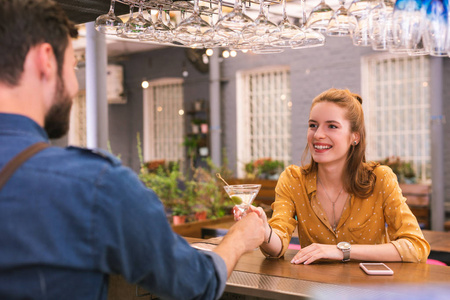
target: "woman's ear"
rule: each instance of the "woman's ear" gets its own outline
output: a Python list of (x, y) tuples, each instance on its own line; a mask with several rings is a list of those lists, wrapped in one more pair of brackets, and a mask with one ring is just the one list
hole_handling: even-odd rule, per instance
[(352, 142), (351, 142), (353, 146), (357, 146), (355, 145), (359, 144), (360, 140), (360, 134), (358, 132), (354, 132), (353, 134), (352, 132)]

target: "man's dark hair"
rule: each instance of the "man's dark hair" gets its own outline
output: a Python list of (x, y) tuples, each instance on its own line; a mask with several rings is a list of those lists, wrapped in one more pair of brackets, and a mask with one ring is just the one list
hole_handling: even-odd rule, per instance
[(41, 43), (48, 43), (52, 46), (58, 65), (58, 74), (61, 75), (64, 58), (64, 54), (69, 41), (68, 35), (74, 38), (78, 36), (78, 32), (74, 24), (67, 17), (65, 13), (60, 6), (53, 1), (49, 0), (0, 0), (0, 82), (13, 86), (17, 85), (22, 75), (26, 56), (31, 48)]

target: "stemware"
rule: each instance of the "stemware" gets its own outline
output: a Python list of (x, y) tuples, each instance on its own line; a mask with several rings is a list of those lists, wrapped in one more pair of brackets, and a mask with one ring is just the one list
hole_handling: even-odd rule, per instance
[(327, 35), (332, 36), (349, 36), (350, 34), (350, 27), (354, 24), (350, 22), (350, 18), (347, 10), (344, 6), (345, 0), (339, 0), (340, 6), (334, 13), (328, 24), (328, 26), (326, 31)]
[(145, 32), (147, 28), (153, 28), (153, 23), (149, 20), (145, 19), (143, 13), (143, 1), (140, 2), (138, 17), (133, 17), (134, 10), (134, 6), (132, 3), (130, 6), (130, 16), (127, 22), (124, 24), (123, 31), (119, 36), (134, 39), (140, 38), (138, 37)]
[(272, 45), (278, 47), (291, 47), (290, 40), (296, 35), (302, 32), (300, 28), (290, 22), (287, 16), (286, 9), (286, 0), (282, 0), (282, 18), (284, 18), (280, 22), (278, 26), (279, 32), (276, 33), (276, 40), (272, 42)]
[(202, 19), (199, 12), (199, 0), (194, 0), (194, 10), (191, 16), (180, 23), (175, 30), (175, 34), (178, 41), (187, 46), (194, 48), (202, 48), (207, 43), (211, 41), (213, 37), (213, 33), (211, 25)]
[(394, 3), (390, 0), (379, 0), (379, 3), (370, 10), (369, 15), (369, 34), (373, 51), (374, 50), (388, 50), (391, 46), (393, 42), (392, 21), (393, 12), (394, 8)]
[(353, 45), (358, 46), (370, 46), (371, 42), (369, 34), (369, 14), (372, 7), (372, 0), (353, 0), (351, 4), (348, 9), (348, 13), (351, 17), (350, 22), (353, 24), (349, 27), (353, 42)]
[(447, 43), (448, 35), (448, 28), (449, 24), (448, 19), (448, 0), (429, 0), (423, 4), (422, 11), (423, 29), (423, 40), (426, 49), (428, 49), (430, 55), (435, 56), (447, 56), (450, 49)]
[(165, 43), (166, 42), (172, 42), (173, 38), (173, 36), (172, 29), (163, 22), (163, 14), (162, 5), (158, 6), (159, 11), (158, 15), (158, 19), (154, 24), (154, 30), (153, 35), (155, 40), (159, 42)]
[(242, 216), (245, 216), (248, 209), (252, 203), (261, 188), (261, 184), (243, 184), (239, 185), (227, 185), (223, 187), (231, 199), (238, 209), (242, 212)]
[(283, 51), (283, 49), (271, 45), (274, 41), (278, 39), (279, 31), (277, 25), (270, 21), (267, 16), (264, 10), (264, 0), (260, 0), (260, 10), (258, 15), (254, 22), (254, 26), (249, 26), (245, 28), (242, 32), (244, 39), (248, 40), (253, 47), (253, 52), (258, 53), (279, 53)]
[(393, 44), (389, 50), (390, 52), (397, 53), (407, 53), (412, 49), (416, 48), (421, 39), (421, 10), (422, 4), (421, 0), (397, 0), (394, 7), (393, 18)]
[(167, 9), (165, 12), (166, 16), (166, 26), (170, 28), (169, 29), (173, 31), (176, 28), (171, 21), (170, 13)]
[(107, 14), (102, 15), (98, 17), (97, 18), (95, 22), (95, 29), (100, 32), (105, 34), (112, 35), (116, 35), (121, 32), (122, 28), (124, 24), (122, 20), (118, 17), (116, 16), (114, 12), (115, 6), (115, 0), (111, 0), (110, 8)]
[(224, 26), (220, 21), (221, 21), (223, 17), (222, 10), (222, 0), (218, 0), (218, 19), (213, 28), (212, 27), (213, 33), (213, 39), (209, 44), (205, 46), (211, 47), (215, 47), (219, 46), (224, 47), (235, 44), (239, 41), (239, 33), (229, 28)]
[(152, 13), (150, 7), (147, 11), (149, 16), (148, 21), (151, 26), (149, 26), (142, 32), (138, 35), (139, 40), (144, 41), (156, 41), (155, 34), (155, 23), (153, 23), (152, 18)]
[(321, 0), (321, 1), (317, 6), (313, 8), (308, 18), (306, 23), (306, 27), (313, 29), (322, 33), (325, 33), (327, 29), (329, 21), (333, 15), (334, 11), (333, 10), (330, 6), (325, 3), (325, 0)]
[(301, 32), (294, 36), (290, 41), (291, 48), (294, 49), (309, 48), (323, 46), (325, 43), (325, 39), (324, 35), (317, 31), (307, 27), (306, 24), (306, 17), (305, 0), (301, 0), (302, 14), (302, 21)]
[(420, 38), (419, 42), (412, 44), (412, 48), (408, 49), (407, 50), (407, 54), (411, 56), (421, 56), (430, 54), (429, 50), (426, 47), (424, 41), (423, 34), (421, 38)]
[[(233, 44), (229, 44), (230, 51), (231, 50), (236, 50), (247, 51), (252, 50), (253, 46), (246, 38), (245, 39), (242, 31), (247, 30), (255, 25), (252, 20), (250, 24), (246, 25), (243, 29), (234, 31), (238, 33), (238, 39)], [(240, 4), (241, 6), (242, 14), (247, 16), (246, 11), (246, 5), (244, 4)]]
[(225, 27), (238, 32), (242, 32), (243, 29), (248, 26), (253, 24), (253, 20), (247, 15), (243, 12), (242, 4), (241, 0), (235, 0), (234, 7), (232, 11), (226, 15), (220, 20), (219, 21), (220, 24)]

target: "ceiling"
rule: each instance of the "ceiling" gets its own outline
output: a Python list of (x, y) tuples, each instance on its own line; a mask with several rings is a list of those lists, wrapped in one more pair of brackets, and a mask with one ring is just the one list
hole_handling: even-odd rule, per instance
[[(110, 4), (111, 0), (54, 0), (58, 2), (65, 11), (69, 18), (70, 19), (77, 24), (80, 24), (88, 22), (93, 21), (100, 15), (107, 13), (109, 9)], [(129, 12), (129, 8), (128, 6), (118, 2), (116, 2), (115, 8), (115, 12), (119, 15), (125, 14)]]

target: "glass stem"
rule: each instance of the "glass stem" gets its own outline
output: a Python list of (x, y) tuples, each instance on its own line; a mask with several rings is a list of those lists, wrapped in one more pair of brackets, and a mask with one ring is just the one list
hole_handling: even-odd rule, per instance
[(133, 17), (134, 5), (132, 5), (134, 4), (130, 5), (130, 14), (129, 19), (132, 19)]
[(235, 11), (236, 10), (242, 7), (241, 0), (235, 0), (234, 7)]
[(219, 22), (222, 18), (222, 0), (219, 0), (218, 3), (218, 20)]
[(113, 15), (114, 14), (115, 6), (115, 0), (111, 0), (110, 8), (109, 10), (109, 14)]
[(199, 0), (194, 0), (194, 13), (198, 15), (199, 13)]
[(159, 6), (159, 12), (158, 19), (162, 24), (163, 22), (162, 13), (163, 15), (162, 6), (162, 5)]
[(262, 16), (264, 15), (264, 0), (260, 0), (260, 6), (259, 15)]
[(287, 19), (286, 8), (286, 0), (282, 0), (282, 16), (283, 20)]
[(305, 2), (305, 0), (301, 0), (302, 14), (302, 27), (305, 26), (306, 20)]

